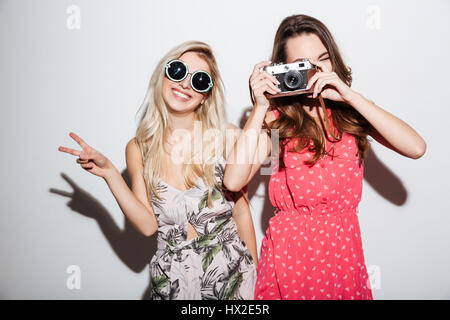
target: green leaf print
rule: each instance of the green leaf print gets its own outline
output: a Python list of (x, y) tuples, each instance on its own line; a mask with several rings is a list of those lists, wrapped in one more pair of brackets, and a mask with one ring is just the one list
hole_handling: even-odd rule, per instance
[(161, 275), (153, 277), (151, 282), (152, 286), (152, 290), (153, 290), (159, 294), (160, 294), (162, 289), (168, 284), (168, 279), (166, 275), (164, 274)]
[(202, 260), (202, 266), (204, 273), (206, 270), (213, 260), (215, 255), (222, 249), (222, 245), (217, 245), (210, 249), (204, 256)]
[(252, 264), (253, 262), (253, 260), (250, 254), (245, 254), (245, 260), (247, 264)]
[[(208, 190), (206, 190), (202, 196), (199, 202), (198, 207), (199, 211), (203, 210), (207, 205), (208, 197)], [(215, 186), (212, 192), (212, 200), (213, 202), (221, 198), (222, 196), (222, 194)]]
[(216, 225), (215, 226), (211, 232), (213, 234), (217, 235), (230, 220), (231, 218), (230, 216), (229, 218), (220, 223)]
[(241, 272), (237, 272), (232, 278), (229, 283), (229, 286), (225, 294), (224, 300), (230, 300), (235, 299), (236, 295), (243, 280), (243, 273)]
[(222, 229), (229, 221), (232, 218), (229, 218), (223, 221), (223, 222), (216, 225), (211, 232), (202, 236), (198, 237), (197, 241), (197, 245), (201, 247), (202, 246), (208, 245), (211, 240), (215, 238)]
[(218, 200), (222, 197), (222, 193), (215, 187), (213, 190), (212, 195), (212, 201), (214, 201)]

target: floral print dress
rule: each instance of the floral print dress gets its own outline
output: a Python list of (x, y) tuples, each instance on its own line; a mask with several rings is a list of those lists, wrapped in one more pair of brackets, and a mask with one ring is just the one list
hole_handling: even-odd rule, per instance
[[(232, 217), (234, 202), (225, 194), (215, 187), (212, 194), (213, 208), (208, 208), (207, 204), (208, 188), (200, 177), (195, 186), (187, 190), (182, 191), (172, 187), (160, 179), (157, 188), (162, 200), (152, 197), (151, 201), (158, 223), (157, 251), (150, 261), (150, 299), (159, 300), (220, 300), (253, 299), (256, 279), (256, 266), (244, 241), (239, 237), (236, 225)], [(215, 175), (221, 186), (224, 175), (225, 161), (222, 155), (215, 168)], [(196, 230), (198, 237), (187, 241), (188, 223)]]

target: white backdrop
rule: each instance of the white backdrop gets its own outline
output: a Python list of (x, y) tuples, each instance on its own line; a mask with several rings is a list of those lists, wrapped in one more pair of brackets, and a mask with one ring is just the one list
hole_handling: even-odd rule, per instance
[[(209, 43), (215, 51), (226, 88), (228, 121), (242, 127), (249, 104), (248, 78), (255, 63), (269, 58), (276, 28), (286, 15), (302, 13), (321, 19), (332, 31), (347, 63), (354, 71), (354, 88), (415, 128), (427, 142), (427, 153), (419, 161), (405, 158), (375, 143), (367, 161), (362, 200), (359, 214), (366, 262), (375, 285), (373, 292), (375, 299), (450, 299), (450, 220), (448, 159), (450, 155), (448, 125), (450, 113), (446, 87), (450, 66), (450, 0), (412, 1), (297, 1), (192, 1), (46, 0), (34, 1), (2, 0), (0, 4), (0, 120), (1, 152), (0, 299), (140, 299), (145, 297), (149, 281), (147, 264), (154, 251), (155, 237), (147, 238), (140, 235), (128, 224), (105, 182), (81, 169), (73, 156), (58, 152), (58, 146), (79, 147), (67, 134), (72, 130), (107, 156), (126, 177), (125, 145), (134, 135), (137, 124), (136, 113), (144, 96), (149, 78), (157, 62), (169, 49), (186, 40), (200, 40)], [(267, 176), (250, 185), (251, 202), (259, 249), (272, 210), (266, 191)], [(78, 289), (66, 285), (72, 271), (69, 266), (78, 268), (82, 286)]]

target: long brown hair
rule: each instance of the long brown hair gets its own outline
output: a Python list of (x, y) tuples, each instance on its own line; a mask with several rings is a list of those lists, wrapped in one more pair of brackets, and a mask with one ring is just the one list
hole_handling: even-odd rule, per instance
[[(279, 111), (280, 116), (270, 124), (270, 129), (278, 129), (279, 139), (299, 138), (299, 142), (290, 151), (299, 152), (308, 146), (308, 151), (314, 151), (314, 156), (306, 163), (313, 166), (320, 157), (326, 153), (326, 135), (322, 135), (323, 131), (316, 122), (302, 107), (302, 96), (292, 96), (290, 97), (278, 98), (271, 102)], [(329, 30), (321, 21), (306, 15), (294, 15), (285, 18), (281, 23), (276, 33), (271, 60), (273, 63), (286, 62), (286, 52), (285, 47), (288, 39), (304, 34), (314, 34), (318, 36), (327, 50), (329, 55), (333, 70), (343, 82), (350, 86), (352, 81), (351, 70), (344, 63), (338, 48)], [(360, 166), (365, 158), (366, 152), (370, 146), (367, 136), (370, 124), (361, 114), (352, 107), (344, 103), (329, 100), (325, 100), (328, 108), (330, 109), (333, 122), (337, 131), (338, 141), (344, 132), (354, 135), (357, 142)], [(281, 142), (280, 165), (284, 167), (283, 156), (285, 149), (285, 144)], [(330, 132), (334, 137), (336, 132)]]

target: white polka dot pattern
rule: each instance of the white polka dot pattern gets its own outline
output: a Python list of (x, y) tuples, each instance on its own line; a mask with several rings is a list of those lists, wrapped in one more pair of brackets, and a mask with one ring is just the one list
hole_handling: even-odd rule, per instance
[[(300, 153), (286, 152), (283, 157), (285, 164), (284, 168), (274, 167), (269, 185), (269, 195), (272, 205), (276, 208), (275, 215), (270, 221), (267, 231), (262, 243), (257, 282), (255, 288), (255, 299), (373, 299), (364, 260), (357, 213), (362, 191), (363, 164), (359, 167), (358, 151), (355, 139), (352, 135), (345, 133), (341, 141), (336, 142), (334, 155), (328, 155), (320, 159), (311, 167), (303, 163), (314, 154), (308, 151)], [(291, 138), (285, 146), (289, 148), (299, 141)], [(327, 151), (333, 144), (327, 140)], [(279, 112), (274, 110), (277, 117)], [(329, 117), (331, 112), (327, 109)]]

